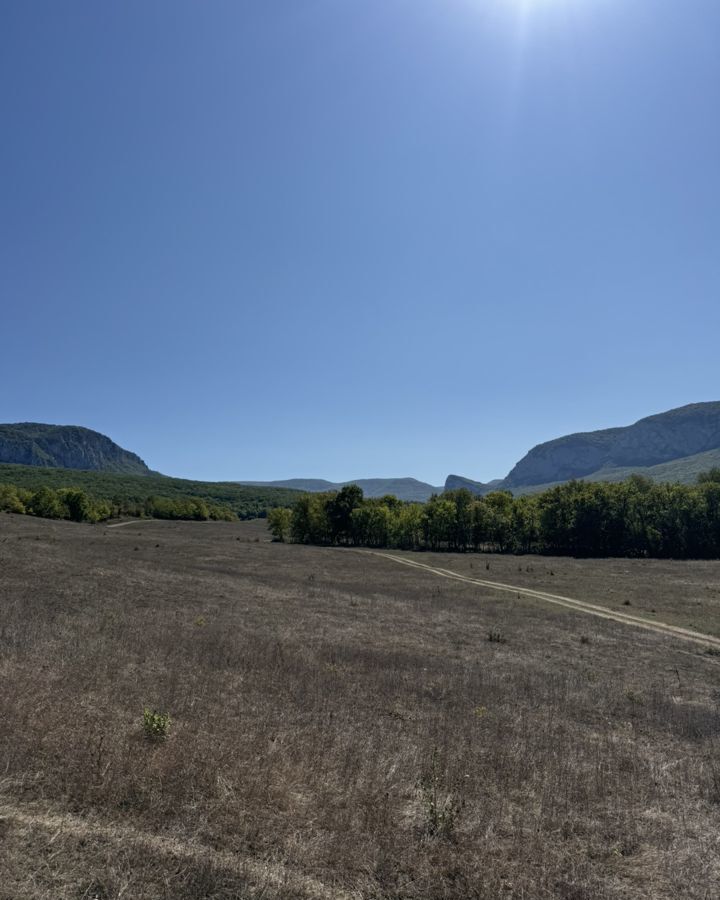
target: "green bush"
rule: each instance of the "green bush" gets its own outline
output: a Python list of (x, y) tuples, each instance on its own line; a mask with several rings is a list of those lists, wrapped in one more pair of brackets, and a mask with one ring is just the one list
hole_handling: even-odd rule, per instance
[(171, 721), (169, 714), (165, 713), (161, 713), (146, 707), (143, 713), (143, 727), (144, 733), (147, 739), (152, 741), (159, 742), (164, 741), (167, 737)]
[(0, 511), (22, 514), (26, 512), (25, 506), (19, 495), (18, 491), (14, 485), (0, 485)]

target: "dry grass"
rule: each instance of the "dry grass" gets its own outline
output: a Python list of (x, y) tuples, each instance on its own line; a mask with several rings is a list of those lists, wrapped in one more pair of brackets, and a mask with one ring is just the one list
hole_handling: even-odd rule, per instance
[(632, 559), (576, 559), (561, 557), (484, 555), (472, 554), (437, 554), (409, 553), (392, 550), (392, 554), (422, 561), (427, 561), (465, 575), (511, 583), (522, 587), (561, 594), (646, 618), (650, 621), (660, 621), (720, 637), (720, 561), (687, 561)]
[[(720, 879), (720, 731), (718, 660), (672, 639), (433, 576), (359, 553), (267, 543), (262, 525), (144, 523), (114, 530), (1, 516), (0, 535), (0, 899), (75, 900), (321, 897), (615, 900), (622, 898), (717, 898)], [(543, 587), (598, 602), (604, 580), (634, 604), (652, 590), (658, 617), (693, 625), (680, 606), (719, 571), (710, 564), (550, 561), (444, 556), (435, 559), (443, 567), (491, 565), (491, 577), (520, 576), (517, 566), (553, 569)], [(163, 743), (143, 739), (142, 714), (146, 705), (171, 714), (170, 735)], [(449, 829), (429, 834), (428, 784), (439, 808), (457, 813)], [(667, 568), (677, 584), (692, 585), (673, 602)], [(611, 582), (609, 566), (622, 567), (628, 574)], [(536, 572), (524, 572), (530, 584), (541, 588)]]

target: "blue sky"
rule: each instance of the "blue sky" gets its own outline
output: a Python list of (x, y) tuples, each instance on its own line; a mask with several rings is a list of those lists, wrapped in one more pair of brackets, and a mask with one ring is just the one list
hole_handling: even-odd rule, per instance
[(82, 424), (103, 431), (166, 474), (212, 479), (412, 475), (439, 484), (450, 471), (482, 480), (504, 475), (533, 444), (569, 432), (622, 424), (685, 403), (720, 398), (720, 4), (715, 0), (195, 0), (124, 0), (120, 3), (7, 0), (0, 5), (0, 384), (0, 420)]

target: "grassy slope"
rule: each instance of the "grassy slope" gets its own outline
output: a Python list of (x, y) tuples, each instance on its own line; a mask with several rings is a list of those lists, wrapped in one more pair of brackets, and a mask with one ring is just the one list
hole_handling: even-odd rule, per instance
[(262, 514), (268, 508), (289, 505), (297, 498), (298, 492), (286, 489), (243, 486), (235, 483), (193, 481), (154, 474), (148, 475), (137, 475), (4, 464), (0, 466), (0, 484), (13, 484), (19, 487), (35, 489), (45, 486), (55, 489), (63, 487), (77, 487), (85, 490), (94, 497), (101, 498), (140, 501), (152, 496), (160, 496), (169, 498), (198, 497), (206, 501), (228, 506), (242, 517), (250, 517)]

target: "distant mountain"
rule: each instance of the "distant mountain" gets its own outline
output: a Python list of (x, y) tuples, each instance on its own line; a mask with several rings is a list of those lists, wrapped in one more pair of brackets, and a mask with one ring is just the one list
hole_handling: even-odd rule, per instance
[(461, 489), (466, 489), (475, 494), (483, 495), (492, 491), (500, 489), (503, 479), (496, 479), (486, 483), (479, 482), (457, 475), (449, 475), (446, 480), (444, 490), (447, 491)]
[[(602, 469), (583, 477), (582, 481), (613, 482), (621, 482), (633, 475), (645, 477), (655, 482), (690, 484), (696, 483), (698, 475), (720, 465), (720, 449), (717, 449), (648, 467), (621, 467)], [(505, 488), (516, 495), (535, 493), (548, 489), (564, 482), (556, 482)]]
[(442, 493), (443, 488), (430, 485), (412, 478), (391, 478), (389, 479), (361, 479), (339, 483), (335, 483), (321, 479), (292, 479), (276, 481), (246, 481), (238, 483), (254, 486), (286, 488), (308, 492), (338, 491), (343, 487), (350, 484), (355, 484), (362, 488), (366, 497), (373, 498), (391, 494), (402, 500), (424, 502), (433, 494)]
[(633, 474), (640, 474), (657, 481), (694, 482), (699, 473), (720, 464), (720, 402), (708, 402), (689, 405), (645, 418), (629, 426), (567, 435), (536, 446), (514, 466), (506, 478), (486, 485), (456, 476), (449, 476), (453, 484), (461, 482), (475, 493), (485, 494), (492, 490), (505, 489), (517, 494), (536, 492), (572, 479), (582, 479), (590, 481), (621, 481)]
[(645, 418), (630, 426), (569, 435), (538, 445), (516, 464), (504, 481), (504, 486), (511, 488), (586, 477), (601, 471), (655, 466), (720, 448), (720, 401), (690, 405)]
[(0, 424), (0, 463), (99, 471), (145, 475), (152, 472), (140, 457), (120, 447), (109, 438), (97, 432), (78, 426), (62, 426), (34, 423), (17, 423), (13, 424)]

